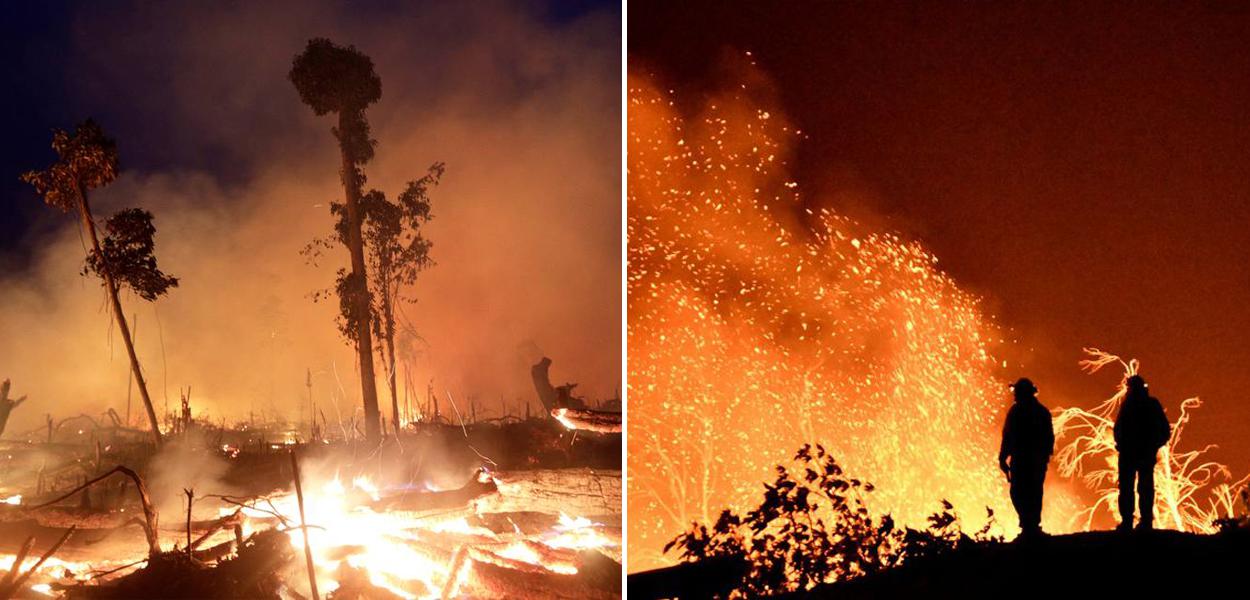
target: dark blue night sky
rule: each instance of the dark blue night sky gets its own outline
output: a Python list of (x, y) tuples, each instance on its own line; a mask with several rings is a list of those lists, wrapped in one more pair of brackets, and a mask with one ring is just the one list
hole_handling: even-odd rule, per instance
[[(210, 172), (226, 184), (248, 176), (248, 153), (236, 150), (231, 143), (183, 134), (176, 112), (161, 113), (161, 102), (145, 102), (138, 106), (124, 100), (126, 94), (152, 98), (168, 92), (169, 79), (177, 75), (175, 64), (154, 47), (150, 63), (140, 56), (121, 78), (116, 69), (102, 78), (90, 70), (97, 35), (123, 39), (161, 24), (156, 11), (134, 8), (130, 2), (115, 2), (102, 9), (98, 3), (50, 1), (4, 3), (0, 11), (4, 54), (8, 59), (3, 88), (9, 91), (3, 114), (5, 136), (0, 163), (0, 269), (19, 270), (27, 266), (31, 257), (30, 242), (64, 222), (42, 204), (29, 187), (17, 179), (21, 172), (46, 166), (54, 157), (49, 145), (52, 128), (69, 128), (89, 116), (97, 119), (118, 142), (123, 169), (168, 170), (187, 168)], [(369, 23), (386, 22), (412, 10), (412, 2), (351, 2), (332, 6), (337, 18), (356, 22), (345, 27), (367, 30)], [(559, 0), (528, 9), (537, 20), (557, 25), (593, 12), (620, 13), (619, 3), (597, 0)], [(274, 98), (275, 106), (255, 108), (250, 118), (295, 119), (303, 109), (291, 98)], [(105, 32), (82, 27), (84, 21), (102, 13), (127, 26)], [(432, 46), (421, 51), (436, 61), (439, 49)], [(298, 48), (283, 48), (281, 52), (293, 55)]]

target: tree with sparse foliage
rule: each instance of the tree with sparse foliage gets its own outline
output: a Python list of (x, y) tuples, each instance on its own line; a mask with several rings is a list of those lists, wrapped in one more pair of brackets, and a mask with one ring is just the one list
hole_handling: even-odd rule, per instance
[(382, 192), (373, 190), (363, 198), (362, 211), (365, 215), (364, 236), (370, 266), (371, 310), (371, 319), (386, 373), (392, 404), (392, 422), (397, 435), (401, 426), (396, 382), (397, 370), (395, 343), (397, 328), (397, 309), (400, 302), (416, 303), (414, 297), (404, 295), (404, 289), (414, 284), (419, 273), (433, 264), (430, 254), (432, 244), (423, 234), (423, 227), (432, 217), (429, 190), (438, 184), (445, 168), (441, 162), (430, 167), (426, 175), (408, 183), (396, 202), (389, 201)]
[(149, 418), (153, 438), (158, 448), (163, 443), (158, 422), (119, 298), (119, 289), (125, 286), (145, 300), (153, 301), (178, 285), (178, 280), (161, 272), (157, 266), (154, 250), (154, 229), (151, 212), (140, 209), (124, 209), (105, 222), (106, 236), (101, 242), (90, 206), (88, 191), (107, 185), (117, 178), (118, 168), (116, 145), (93, 120), (78, 125), (72, 134), (63, 130), (54, 130), (52, 146), (60, 158), (45, 171), (31, 171), (22, 175), (22, 180), (33, 185), (47, 204), (66, 213), (75, 211), (91, 244), (83, 274), (93, 273), (100, 278), (108, 296), (113, 315), (129, 357), (132, 372)]
[(366, 108), (381, 97), (381, 80), (375, 72), (371, 58), (351, 46), (341, 47), (324, 38), (309, 40), (304, 51), (295, 57), (289, 76), (304, 103), (318, 116), (335, 112), (339, 123), (332, 131), (338, 141), (341, 162), (340, 175), (346, 196), (340, 208), (331, 207), (333, 211), (342, 211), (344, 231), (335, 231), (350, 252), (350, 270), (339, 270), (336, 290), (350, 317), (346, 321), (353, 333), (349, 338), (355, 343), (358, 355), (364, 408), (366, 438), (376, 444), (381, 438), (380, 420), (372, 352), (371, 304), (362, 231), (361, 192), (365, 179), (361, 166), (372, 159), (375, 145), (365, 113)]
[[(415, 303), (414, 297), (404, 295), (405, 289), (413, 285), (421, 272), (434, 264), (430, 254), (432, 243), (423, 235), (423, 227), (432, 217), (429, 190), (438, 185), (444, 171), (444, 163), (434, 163), (423, 177), (409, 182), (397, 202), (391, 202), (380, 190), (371, 190), (362, 196), (360, 206), (363, 222), (362, 232), (369, 275), (370, 321), (382, 365), (386, 373), (392, 404), (392, 423), (397, 433), (401, 425), (398, 405), (396, 339), (400, 325), (398, 310), (402, 302)], [(341, 333), (354, 344), (358, 342), (352, 295), (346, 279), (340, 276), (336, 289), (341, 311), (336, 321)], [(323, 251), (344, 244), (348, 224), (342, 203), (333, 203), (331, 209), (336, 218), (335, 233), (332, 237), (315, 239), (303, 251), (311, 260), (319, 257)], [(323, 290), (313, 294), (317, 299), (330, 295)]]

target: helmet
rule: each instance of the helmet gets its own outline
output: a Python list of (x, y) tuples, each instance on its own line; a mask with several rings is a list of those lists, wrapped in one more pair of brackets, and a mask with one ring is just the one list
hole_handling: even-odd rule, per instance
[(1036, 394), (1038, 390), (1031, 380), (1027, 378), (1020, 378), (1012, 385), (1010, 387), (1016, 397), (1027, 397)]

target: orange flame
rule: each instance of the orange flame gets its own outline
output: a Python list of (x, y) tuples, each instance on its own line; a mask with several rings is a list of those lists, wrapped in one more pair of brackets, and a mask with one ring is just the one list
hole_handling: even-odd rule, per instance
[[(874, 509), (892, 512), (903, 524), (921, 525), (943, 497), (953, 502), (971, 527), (980, 528), (987, 507), (1010, 511), (1006, 485), (994, 467), (1005, 387), (994, 378), (998, 364), (990, 353), (996, 334), (977, 301), (936, 267), (937, 259), (918, 244), (875, 231), (826, 209), (805, 209), (799, 186), (785, 175), (786, 147), (799, 135), (775, 113), (758, 108), (745, 85), (711, 99), (696, 116), (684, 116), (672, 98), (641, 79), (630, 80), (628, 118), (628, 253), (630, 446), (629, 451), (629, 570), (664, 565), (660, 546), (692, 521), (712, 521), (722, 508), (746, 506), (770, 471), (803, 442), (823, 442), (856, 474), (878, 485)], [(1054, 519), (1071, 500), (1053, 495), (1048, 500), (1048, 528)]]

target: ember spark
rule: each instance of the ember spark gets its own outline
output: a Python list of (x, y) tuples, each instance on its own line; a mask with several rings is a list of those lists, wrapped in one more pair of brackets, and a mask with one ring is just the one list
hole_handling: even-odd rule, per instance
[[(692, 521), (711, 522), (722, 508), (745, 508), (771, 469), (802, 443), (821, 442), (879, 490), (874, 510), (889, 511), (904, 524), (921, 525), (943, 497), (952, 501), (973, 529), (981, 527), (987, 508), (1010, 515), (1007, 487), (994, 465), (1006, 387), (994, 377), (998, 363), (991, 355), (996, 333), (974, 298), (936, 267), (937, 259), (918, 244), (867, 227), (827, 209), (808, 209), (800, 187), (786, 174), (787, 147), (801, 134), (751, 98), (752, 90), (742, 85), (708, 101), (694, 117), (646, 80), (630, 80), (628, 116), (628, 253), (630, 446), (629, 451), (629, 571), (664, 565), (660, 546)], [(1070, 498), (1053, 492), (1047, 499), (1048, 529), (1058, 530)]]

